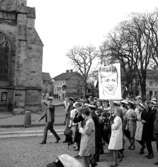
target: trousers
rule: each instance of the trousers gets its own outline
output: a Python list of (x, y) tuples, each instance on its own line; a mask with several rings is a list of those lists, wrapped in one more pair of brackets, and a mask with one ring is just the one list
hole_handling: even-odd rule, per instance
[(52, 122), (47, 122), (44, 129), (44, 133), (42, 142), (45, 142), (46, 144), (48, 130), (50, 130), (51, 133), (55, 136), (56, 140), (60, 139), (59, 135), (57, 134), (54, 128), (54, 123)]

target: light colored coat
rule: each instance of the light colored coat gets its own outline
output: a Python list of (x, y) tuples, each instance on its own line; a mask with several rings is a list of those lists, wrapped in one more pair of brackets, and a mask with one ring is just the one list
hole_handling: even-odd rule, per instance
[(95, 151), (95, 129), (94, 120), (93, 122), (92, 118), (88, 118), (88, 120), (86, 122), (85, 126), (83, 128), (79, 128), (79, 132), (81, 133), (81, 137), (80, 148), (79, 155), (82, 156), (87, 156), (94, 155)]
[(122, 125), (122, 121), (120, 117), (118, 116), (117, 115), (114, 119), (114, 121), (111, 127), (111, 135), (109, 144), (108, 149), (111, 150), (121, 150), (123, 147), (123, 138)]

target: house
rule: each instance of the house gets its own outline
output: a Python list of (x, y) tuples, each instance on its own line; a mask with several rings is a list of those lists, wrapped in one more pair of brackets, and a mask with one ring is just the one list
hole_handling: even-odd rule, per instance
[(73, 72), (73, 70), (67, 70), (66, 72), (59, 75), (54, 78), (54, 95), (60, 99), (62, 100), (66, 97), (64, 96), (79, 97), (83, 96), (84, 83), (81, 75), (77, 72)]

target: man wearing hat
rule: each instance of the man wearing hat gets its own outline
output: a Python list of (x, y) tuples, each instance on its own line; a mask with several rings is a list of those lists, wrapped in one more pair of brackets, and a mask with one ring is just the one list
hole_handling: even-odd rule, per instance
[(46, 122), (44, 130), (43, 139), (41, 143), (39, 144), (46, 144), (48, 130), (50, 130), (53, 135), (54, 135), (56, 139), (56, 143), (58, 143), (60, 139), (59, 135), (57, 134), (54, 128), (54, 119), (55, 113), (54, 115), (55, 111), (55, 106), (53, 104), (53, 97), (48, 97), (48, 100), (47, 107), (43, 114), (39, 120), (40, 121), (44, 118), (46, 118)]
[(149, 159), (152, 159), (154, 155), (153, 154), (152, 144), (153, 136), (153, 126), (154, 118), (153, 103), (152, 101), (149, 101), (145, 111), (142, 113), (141, 117), (143, 124), (143, 136), (142, 134), (143, 140), (144, 140), (148, 151), (148, 155), (145, 156)]

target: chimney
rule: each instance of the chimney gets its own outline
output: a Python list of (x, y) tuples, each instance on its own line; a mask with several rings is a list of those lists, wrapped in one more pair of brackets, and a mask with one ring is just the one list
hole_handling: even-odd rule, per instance
[(69, 70), (66, 70), (66, 73), (69, 73)]
[(72, 73), (73, 71), (71, 68), (70, 72)]

